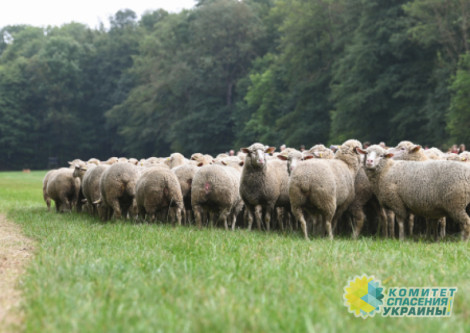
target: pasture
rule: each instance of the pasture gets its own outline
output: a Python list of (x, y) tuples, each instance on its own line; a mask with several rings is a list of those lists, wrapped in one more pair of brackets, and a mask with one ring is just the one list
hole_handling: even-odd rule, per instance
[[(86, 214), (48, 212), (42, 198), (42, 179), (45, 172), (26, 173), (14, 172), (0, 173), (0, 212), (21, 226), (24, 234), (35, 241), (35, 253), (19, 285), (22, 292), (25, 317), (22, 329), (26, 332), (310, 332), (362, 332), (373, 331), (440, 332), (444, 331), (461, 332), (470, 330), (470, 258), (469, 243), (450, 239), (438, 243), (416, 240), (400, 241), (370, 237), (323, 239), (304, 240), (300, 233), (259, 232), (242, 230), (202, 229), (187, 226), (179, 227), (159, 223), (151, 224), (122, 221), (103, 222)], [(364, 273), (379, 278), (385, 287), (458, 286), (452, 318), (386, 318), (379, 315), (365, 320), (352, 316), (343, 304), (343, 289), (349, 278)]]

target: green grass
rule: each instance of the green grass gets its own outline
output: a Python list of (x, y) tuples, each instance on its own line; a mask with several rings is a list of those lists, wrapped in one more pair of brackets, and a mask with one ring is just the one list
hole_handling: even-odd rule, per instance
[[(59, 214), (48, 212), (42, 198), (42, 178), (45, 172), (34, 172), (30, 174), (0, 173), (0, 210), (21, 225), (25, 234), (36, 240), (35, 254), (22, 280), (26, 332), (269, 332), (312, 331), (365, 332), (374, 330), (389, 332), (447, 331), (460, 332), (468, 331), (470, 326), (470, 259), (469, 244), (462, 242), (435, 243), (364, 238), (354, 241), (346, 238), (333, 240), (317, 239), (307, 242), (298, 235), (240, 231), (232, 232), (216, 229), (197, 230), (191, 227), (173, 227), (161, 224), (134, 224), (127, 221), (103, 223), (84, 214)], [(385, 286), (458, 286), (452, 318), (385, 318), (379, 315), (365, 320), (352, 316), (343, 304), (343, 289), (349, 278), (363, 273), (374, 275), (383, 281)]]

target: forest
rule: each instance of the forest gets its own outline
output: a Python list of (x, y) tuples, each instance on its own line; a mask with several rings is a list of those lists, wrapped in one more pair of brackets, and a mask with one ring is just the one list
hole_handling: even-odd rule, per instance
[(61, 165), (74, 158), (89, 158), (166, 156), (175, 151), (185, 154), (196, 152), (215, 154), (249, 145), (256, 141), (278, 147), (282, 144), (293, 147), (340, 143), (349, 138), (392, 145), (406, 139), (425, 145), (446, 149), (452, 143), (470, 143), (470, 0), (200, 0), (194, 8), (177, 13), (169, 13), (163, 10), (149, 11), (139, 17), (130, 9), (120, 10), (109, 18), (109, 27), (92, 28), (77, 22), (44, 28), (25, 25), (0, 26), (0, 169), (46, 168), (52, 157), (56, 157)]

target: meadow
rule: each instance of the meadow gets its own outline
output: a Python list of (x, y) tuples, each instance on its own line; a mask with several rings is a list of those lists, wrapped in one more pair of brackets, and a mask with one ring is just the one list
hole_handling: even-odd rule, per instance
[[(300, 233), (250, 232), (243, 230), (201, 229), (186, 226), (176, 227), (161, 223), (150, 224), (125, 221), (102, 222), (85, 214), (48, 212), (42, 197), (42, 179), (45, 172), (35, 171), (29, 174), (14, 172), (0, 173), (0, 212), (20, 225), (25, 235), (35, 240), (34, 255), (20, 284), (24, 299), (25, 320), (23, 330), (27, 332), (312, 332), (365, 332), (375, 330), (382, 332), (440, 332), (444, 331), (463, 332), (470, 330), (470, 258), (469, 243), (452, 240), (436, 243), (419, 240), (397, 241), (371, 237), (361, 237), (357, 240), (346, 238), (304, 240)], [(343, 289), (350, 278), (363, 273), (376, 276), (386, 287), (458, 286), (452, 316), (448, 318), (390, 318), (379, 315), (364, 320), (349, 313), (343, 303)]]

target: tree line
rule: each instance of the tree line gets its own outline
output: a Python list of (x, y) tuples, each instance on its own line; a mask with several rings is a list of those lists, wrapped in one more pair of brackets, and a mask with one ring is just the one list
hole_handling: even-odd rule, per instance
[(318, 143), (339, 143), (349, 138), (394, 144), (403, 139), (441, 148), (452, 143), (470, 142), (470, 38), (470, 2), (462, 0), (308, 0), (200, 0), (193, 9), (174, 14), (161, 10), (145, 12), (140, 18), (130, 9), (119, 11), (109, 19), (109, 28), (101, 27), (93, 29), (78, 22), (44, 28), (25, 25), (5, 26), (0, 31), (0, 169), (45, 168), (49, 157), (58, 157), (61, 164), (72, 158), (123, 156), (135, 157), (166, 156), (175, 151), (187, 154), (198, 152), (214, 154), (260, 141), (270, 145), (309, 146)]

